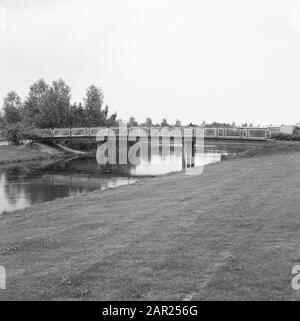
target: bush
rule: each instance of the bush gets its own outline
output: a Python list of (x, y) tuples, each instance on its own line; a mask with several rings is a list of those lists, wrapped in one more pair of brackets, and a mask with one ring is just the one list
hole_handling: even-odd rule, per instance
[(40, 130), (36, 129), (38, 128), (32, 128), (26, 127), (23, 129), (23, 133), (24, 139), (26, 139), (32, 141), (38, 140), (42, 138), (41, 133), (40, 135)]
[(6, 125), (3, 130), (3, 136), (12, 144), (17, 145), (21, 144), (24, 140), (38, 140), (40, 137), (38, 133), (37, 129), (24, 126), (22, 123), (18, 122), (18, 123)]
[(3, 134), (6, 139), (11, 143), (15, 145), (19, 145), (24, 138), (23, 136), (22, 125), (19, 123), (14, 123), (16, 124), (12, 124), (6, 125), (3, 131)]
[(287, 134), (281, 133), (277, 133), (279, 134), (272, 135), (272, 139), (273, 138), (277, 140), (291, 140), (289, 141), (295, 140), (295, 139), (294, 135)]

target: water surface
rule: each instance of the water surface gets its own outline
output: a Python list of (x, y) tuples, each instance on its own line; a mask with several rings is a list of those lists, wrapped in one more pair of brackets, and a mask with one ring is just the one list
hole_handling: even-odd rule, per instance
[[(139, 177), (151, 175), (157, 175), (182, 170), (182, 155), (173, 150), (169, 155), (162, 156), (161, 151), (146, 158), (141, 160), (137, 166), (129, 165), (100, 166), (97, 162), (95, 158), (87, 157), (79, 157), (57, 161), (44, 161), (11, 165), (0, 166), (0, 214), (4, 211), (12, 211), (18, 209), (22, 209), (36, 203), (44, 203), (55, 199), (77, 195), (97, 190), (102, 190), (106, 189), (134, 183)], [(213, 146), (207, 149), (204, 155), (195, 154), (194, 165), (196, 166), (220, 161), (221, 153), (226, 153), (225, 148), (220, 151)]]

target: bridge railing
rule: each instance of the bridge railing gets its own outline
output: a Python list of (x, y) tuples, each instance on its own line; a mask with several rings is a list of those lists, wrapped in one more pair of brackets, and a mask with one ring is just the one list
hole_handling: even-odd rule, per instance
[(166, 135), (174, 136), (184, 135), (186, 136), (193, 135), (191, 136), (202, 135), (207, 138), (217, 138), (240, 139), (267, 139), (271, 138), (271, 130), (267, 128), (204, 128), (198, 127), (194, 128), (190, 127), (173, 128), (161, 127), (153, 127), (149, 128), (141, 127), (134, 127), (126, 129), (117, 127), (105, 128), (107, 127), (93, 127), (91, 128), (65, 128), (43, 129), (39, 129), (38, 132), (42, 138), (81, 137), (96, 137), (99, 130), (106, 130), (108, 134), (113, 132), (115, 136), (122, 135), (129, 135), (133, 131), (137, 132), (137, 129), (143, 137), (146, 135), (155, 137), (156, 136), (160, 137)]
[(68, 128), (57, 128), (53, 129), (53, 137), (66, 137), (70, 136), (70, 134), (71, 130)]
[(89, 134), (90, 129), (88, 128), (71, 128), (70, 131), (70, 135), (73, 136), (88, 136)]
[(260, 129), (249, 129), (248, 132), (248, 137), (254, 137), (265, 138), (269, 138), (271, 135), (271, 130), (267, 131)]
[(232, 128), (228, 128), (224, 130), (224, 136), (227, 137), (242, 137), (242, 130), (240, 129)]
[(47, 138), (48, 137), (53, 137), (53, 130), (51, 129), (37, 129), (37, 133), (39, 136)]
[(204, 137), (216, 137), (217, 135), (217, 129), (215, 128), (204, 128)]
[(100, 127), (92, 127), (94, 128), (90, 128), (89, 131), (89, 136), (97, 136), (98, 131), (104, 128)]

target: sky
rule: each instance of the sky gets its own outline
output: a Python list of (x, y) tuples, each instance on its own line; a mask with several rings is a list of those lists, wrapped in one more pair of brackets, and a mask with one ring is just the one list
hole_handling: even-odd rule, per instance
[(253, 123), (257, 125), (284, 124), (294, 124), (300, 121), (300, 1), (288, 0), (140, 0), (0, 0), (0, 101), (11, 90), (17, 91), (23, 99), (27, 96), (29, 86), (41, 77), (48, 82), (63, 78), (72, 89), (72, 101), (82, 101), (87, 87), (92, 84), (101, 87), (111, 112), (118, 112), (118, 117), (126, 121), (132, 114), (140, 122), (149, 117), (158, 123), (163, 117), (172, 122), (179, 118), (184, 123), (220, 122)]

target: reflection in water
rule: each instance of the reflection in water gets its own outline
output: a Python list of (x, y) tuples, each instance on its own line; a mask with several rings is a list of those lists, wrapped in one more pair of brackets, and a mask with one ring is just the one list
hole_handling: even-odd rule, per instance
[[(60, 164), (53, 164), (53, 169), (51, 164), (45, 165), (41, 163), (36, 163), (35, 166), (31, 164), (19, 166), (0, 168), (0, 213), (5, 210), (10, 211), (27, 207), (33, 204), (50, 201), (57, 198), (73, 196), (100, 189), (101, 190), (134, 183), (137, 178), (129, 177), (120, 177), (104, 174), (98, 171), (94, 171), (94, 174), (88, 173), (89, 174), (66, 171), (62, 171), (63, 167), (67, 169), (67, 166), (63, 166), (58, 170)], [(71, 160), (72, 168), (75, 160)], [(61, 163), (67, 163), (65, 160)]]
[[(138, 165), (123, 165), (101, 166), (97, 163), (95, 158), (83, 157), (79, 157), (57, 161), (45, 161), (29, 163), (18, 165), (0, 166), (0, 215), (4, 210), (9, 211), (24, 208), (36, 203), (46, 202), (58, 198), (76, 195), (96, 190), (102, 190), (128, 184), (134, 183), (139, 176), (152, 175), (158, 175), (174, 171), (178, 171), (182, 169), (182, 155), (173, 150), (169, 155), (163, 157), (160, 152), (156, 155), (152, 155), (146, 159), (142, 159)], [(199, 166), (205, 164), (219, 161), (222, 154), (213, 152), (202, 155), (195, 155), (195, 166)]]
[[(135, 176), (146, 175), (159, 175), (163, 174), (182, 170), (182, 154), (174, 152), (170, 154), (163, 157), (160, 155), (151, 155), (151, 161), (146, 160), (142, 160), (138, 166), (132, 166), (130, 169), (130, 174)], [(205, 153), (207, 154), (195, 155), (194, 162), (195, 166), (200, 166), (205, 165), (211, 163), (219, 162), (222, 154), (216, 153)]]

